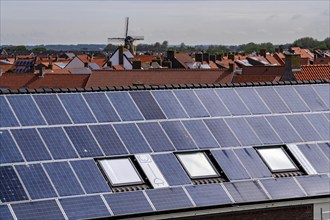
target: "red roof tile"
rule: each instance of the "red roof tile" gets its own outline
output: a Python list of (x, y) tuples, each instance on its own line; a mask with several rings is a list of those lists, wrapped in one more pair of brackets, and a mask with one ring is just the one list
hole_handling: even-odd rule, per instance
[(309, 80), (326, 79), (330, 79), (330, 64), (322, 64), (318, 65), (302, 65), (301, 67), (301, 71), (297, 72), (294, 73), (295, 78), (298, 80)]

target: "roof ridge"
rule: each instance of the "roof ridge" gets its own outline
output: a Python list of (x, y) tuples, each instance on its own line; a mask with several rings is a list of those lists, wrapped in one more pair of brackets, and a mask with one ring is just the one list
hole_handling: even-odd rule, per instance
[(320, 80), (287, 81), (265, 82), (259, 82), (227, 83), (223, 84), (215, 83), (203, 84), (205, 83), (197, 84), (177, 84), (155, 85), (119, 86), (106, 86), (102, 87), (80, 88), (53, 88), (23, 89), (0, 89), (0, 94), (33, 94), (56, 93), (64, 93), (87, 92), (94, 92), (117, 91), (127, 91), (150, 90), (162, 90), (185, 89), (189, 89), (212, 88), (221, 88), (244, 87), (248, 87), (271, 86), (292, 85), (315, 84), (330, 84), (330, 81), (326, 79)]

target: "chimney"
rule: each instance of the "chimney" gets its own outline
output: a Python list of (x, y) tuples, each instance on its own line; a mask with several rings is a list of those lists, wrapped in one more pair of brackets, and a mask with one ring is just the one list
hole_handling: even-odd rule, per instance
[(298, 54), (285, 53), (285, 67), (284, 72), (282, 77), (282, 81), (295, 81), (296, 79), (294, 75), (294, 72), (301, 71), (300, 59), (300, 55)]
[(175, 55), (175, 51), (173, 50), (168, 50), (167, 53), (167, 59), (171, 60), (172, 61), (174, 59)]
[(260, 49), (260, 55), (266, 58), (266, 49), (262, 48), (264, 49)]
[(233, 63), (229, 63), (229, 70), (230, 72), (234, 72), (235, 66), (235, 64)]
[(108, 60), (107, 63), (107, 67), (110, 67), (111, 69), (112, 65), (112, 61)]
[(123, 46), (119, 46), (118, 50), (119, 52), (119, 65), (123, 65), (124, 63), (123, 59), (124, 59), (123, 55), (124, 57), (124, 47)]
[(134, 60), (133, 63), (133, 69), (141, 69), (141, 61), (139, 60)]
[(161, 59), (159, 58), (155, 58), (157, 59), (152, 59), (152, 62), (157, 62), (160, 66), (161, 64)]
[(235, 57), (234, 55), (235, 54), (229, 54), (228, 57), (228, 59), (232, 60), (233, 62)]
[(214, 62), (215, 64), (216, 60), (216, 55), (212, 54), (211, 56), (210, 54), (210, 60)]
[(216, 60), (222, 61), (223, 57), (223, 53), (218, 53), (220, 54), (216, 54)]
[(172, 62), (170, 61), (163, 61), (162, 65), (163, 67), (167, 67), (169, 69), (173, 68), (172, 67)]
[(197, 62), (201, 62), (202, 64), (203, 60), (203, 54), (201, 53), (195, 53), (195, 61)]
[(210, 60), (210, 56), (209, 53), (203, 53), (203, 61), (206, 61), (208, 64)]
[(45, 72), (44, 73), (45, 69), (46, 68), (42, 67), (39, 69), (38, 77), (40, 78), (44, 78)]
[(88, 68), (88, 64), (90, 63), (86, 62), (84, 64), (85, 69), (86, 68)]

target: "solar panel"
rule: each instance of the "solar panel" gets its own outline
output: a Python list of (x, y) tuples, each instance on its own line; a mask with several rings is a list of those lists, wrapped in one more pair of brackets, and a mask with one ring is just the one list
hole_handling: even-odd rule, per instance
[(198, 97), (202, 103), (208, 111), (212, 117), (221, 116), (227, 116), (231, 114), (222, 102), (215, 93), (214, 90), (208, 89), (204, 89), (202, 90), (195, 90), (195, 92)]
[(153, 210), (150, 205), (148, 201), (144, 195), (142, 191), (135, 191), (137, 192), (117, 193), (104, 195), (105, 200), (106, 200), (110, 207), (112, 211), (115, 215), (134, 214), (139, 213), (152, 212)]
[(174, 93), (186, 111), (191, 118), (198, 117), (208, 117), (209, 115), (208, 113), (197, 97), (194, 93), (193, 90), (175, 90)]
[(121, 120), (110, 103), (108, 99), (104, 93), (86, 93), (88, 94), (83, 94), (83, 96), (94, 113), (95, 116), (99, 122), (116, 122)]
[(15, 166), (29, 194), (32, 199), (37, 199), (46, 198), (57, 197), (57, 196), (46, 174), (40, 164), (31, 164), (29, 165), (21, 165)]
[(28, 95), (19, 95), (21, 96), (15, 95), (17, 96), (7, 96), (7, 98), (22, 126), (42, 125), (46, 125), (46, 123), (43, 118), (40, 112), (30, 96)]
[(70, 163), (72, 166), (77, 176), (84, 188), (86, 192), (87, 193), (89, 194), (94, 193), (107, 192), (111, 191), (107, 183), (99, 169), (96, 164), (93, 160), (80, 160), (78, 161), (71, 161)]
[(150, 92), (131, 92), (129, 93), (142, 113), (143, 115), (146, 120), (159, 119), (164, 119), (166, 118), (164, 114), (153, 97), (152, 96)]
[(154, 154), (156, 155), (152, 155), (152, 157), (156, 163), (158, 167), (164, 176), (169, 185), (174, 186), (174, 185), (178, 185), (191, 184), (191, 182), (189, 178), (181, 165), (175, 156), (176, 155), (170, 154)]
[(68, 116), (57, 97), (58, 96), (52, 95), (34, 95), (33, 97), (36, 102), (38, 105), (47, 122), (52, 125), (57, 124), (71, 124), (71, 122)]
[(233, 89), (216, 89), (215, 91), (226, 106), (229, 110), (232, 115), (247, 115), (251, 114), (247, 108), (236, 93)]
[(15, 143), (10, 135), (9, 131), (5, 130), (1, 131), (0, 132), (0, 153), (1, 151), (0, 158), (0, 164), (7, 163), (22, 162), (24, 161)]
[(289, 143), (302, 142), (302, 139), (284, 116), (266, 116), (266, 120), (269, 122), (276, 132), (284, 142), (285, 143)]
[(306, 114), (305, 116), (310, 123), (312, 124), (316, 131), (320, 134), (323, 139), (321, 140), (330, 140), (330, 121), (329, 123), (323, 114)]
[(230, 129), (222, 119), (207, 119), (209, 120), (204, 120), (205, 124), (206, 124), (221, 147), (233, 147), (240, 146), (240, 144), (236, 138), (230, 130)]
[(29, 202), (27, 203), (13, 204), (12, 207), (14, 211), (16, 216), (18, 219), (35, 220), (53, 220), (64, 219), (64, 217), (60, 209), (55, 200), (47, 200), (43, 201)]
[(155, 98), (165, 114), (169, 119), (178, 118), (186, 118), (188, 117), (184, 110), (174, 95), (172, 91), (153, 91), (151, 92)]
[(123, 121), (127, 121), (144, 120), (143, 116), (142, 116), (137, 107), (134, 103), (132, 99), (127, 92), (117, 92), (115, 93), (106, 93), (106, 94), (109, 98), (117, 111), (117, 112)]
[(164, 188), (162, 189), (158, 189), (146, 191), (148, 196), (153, 204), (157, 211), (173, 209), (188, 208), (193, 206), (189, 199), (182, 188)]
[(86, 157), (103, 156), (103, 155), (92, 135), (88, 129), (87, 126), (75, 126), (70, 127), (65, 127), (65, 130), (67, 133), (75, 148), (81, 157)]
[(330, 171), (330, 163), (329, 161), (319, 148), (317, 144), (301, 144), (303, 145), (298, 145), (299, 148), (318, 173), (329, 173)]
[(11, 130), (12, 133), (18, 145), (27, 161), (33, 161), (48, 160), (52, 159), (48, 152), (46, 148), (35, 129), (18, 129), (16, 130)]
[(0, 205), (0, 219), (5, 220), (12, 220), (10, 219), (14, 220), (14, 219), (7, 205)]
[(159, 124), (155, 122), (151, 122), (153, 123), (139, 123), (137, 124), (140, 129), (150, 145), (154, 152), (170, 151), (174, 151), (175, 149), (173, 145), (168, 138), (164, 132)]
[(217, 162), (220, 166), (229, 180), (234, 180), (249, 179), (250, 177), (248, 173), (246, 171), (244, 167), (239, 160), (232, 150), (211, 150), (212, 154)]
[(19, 126), (19, 124), (14, 115), (7, 102), (3, 96), (0, 96), (0, 115), (4, 116), (5, 115), (7, 117), (0, 117), (0, 127), (12, 127)]
[(81, 94), (59, 94), (58, 96), (61, 100), (67, 111), (74, 123), (95, 123), (96, 121), (88, 107), (86, 103)]
[(272, 113), (290, 113), (290, 111), (286, 105), (282, 100), (280, 97), (273, 88), (269, 87), (263, 87), (259, 88), (254, 88), (264, 101)]
[(259, 201), (268, 200), (268, 198), (265, 193), (256, 181), (250, 181), (248, 182), (240, 182), (230, 183), (228, 182), (224, 183), (225, 188), (226, 188), (236, 203), (241, 203)]
[(80, 219), (108, 217), (110, 217), (110, 214), (100, 196), (84, 196), (86, 197), (68, 198), (64, 199), (60, 199), (60, 202), (66, 214), (69, 219)]
[(250, 118), (246, 118), (247, 121), (256, 133), (263, 144), (278, 144), (283, 143), (283, 142), (276, 133), (273, 129), (265, 119), (264, 117), (254, 117)]
[(321, 97), (323, 102), (328, 106), (329, 109), (330, 105), (330, 86), (327, 84), (322, 84), (318, 85), (312, 85), (312, 87), (316, 90), (317, 94)]
[(146, 153), (151, 152), (150, 148), (135, 124), (116, 124), (114, 126), (119, 135), (126, 146), (129, 152), (134, 154), (135, 153)]
[(304, 140), (305, 141), (318, 141), (324, 139), (320, 137), (320, 136), (314, 129), (312, 126), (304, 116), (305, 115), (288, 115), (286, 117), (295, 129)]
[(15, 201), (28, 200), (27, 194), (26, 194), (22, 185), (14, 169), (10, 166), (0, 166), (0, 180), (1, 178), (0, 185), (0, 201), (3, 202), (10, 202)]
[(227, 118), (225, 120), (236, 136), (242, 145), (245, 146), (261, 145), (262, 144), (261, 142), (249, 125), (244, 119), (245, 118)]
[(195, 144), (191, 138), (188, 133), (183, 126), (179, 121), (165, 121), (167, 122), (162, 122), (161, 125), (176, 148), (178, 150), (196, 149), (197, 148)]
[(323, 195), (327, 194), (326, 195), (330, 194), (330, 189), (329, 182), (330, 180), (328, 176), (326, 175), (320, 175), (318, 176), (305, 176), (295, 177), (303, 188), (309, 197), (310, 196)]
[(295, 91), (293, 87), (283, 86), (279, 87), (274, 87), (274, 88), (276, 91), (285, 102), (292, 112), (307, 112), (311, 111), (309, 109), (299, 96), (297, 92)]
[(238, 88), (240, 89), (235, 89), (235, 90), (242, 99), (245, 104), (249, 109), (252, 114), (268, 114), (272, 113), (270, 111), (259, 96), (256, 91), (252, 88)]
[(324, 111), (329, 110), (329, 106), (328, 108), (326, 105), (314, 90), (311, 86), (303, 85), (299, 85), (301, 86), (296, 86), (294, 87), (295, 89), (306, 103), (311, 110), (314, 111)]
[(232, 203), (230, 199), (220, 184), (210, 184), (208, 185), (207, 184), (203, 185), (187, 186), (185, 187), (191, 197), (197, 206), (208, 206), (215, 205), (228, 204)]
[(290, 177), (288, 178), (278, 178), (274, 179), (260, 180), (262, 184), (273, 199), (282, 199), (291, 198), (304, 197), (305, 195), (294, 180), (294, 179)]
[(272, 177), (271, 173), (265, 164), (254, 149), (252, 148), (245, 148), (243, 149), (235, 149), (234, 151), (241, 161), (244, 166), (251, 176), (253, 178), (261, 178)]
[(202, 120), (190, 120), (188, 121), (183, 121), (183, 123), (186, 129), (187, 129), (191, 136), (194, 140), (198, 147), (202, 149), (207, 148), (216, 148), (221, 146), (217, 143), (217, 142), (213, 136), (210, 132), (206, 125), (204, 124)]
[(319, 143), (318, 145), (323, 152), (327, 157), (330, 162), (330, 143)]
[(95, 137), (103, 151), (106, 155), (117, 155), (128, 154), (128, 153), (125, 147), (116, 133), (114, 129), (111, 125), (97, 125), (95, 126), (90, 126), (90, 128)]
[(67, 162), (57, 162), (53, 163), (44, 163), (43, 165), (51, 180), (60, 196), (79, 195), (84, 193), (83, 189), (80, 187), (79, 183), (69, 165)]

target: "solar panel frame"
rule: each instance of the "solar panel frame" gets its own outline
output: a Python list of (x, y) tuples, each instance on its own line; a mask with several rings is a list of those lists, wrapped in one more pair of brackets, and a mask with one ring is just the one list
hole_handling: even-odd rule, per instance
[(120, 119), (116, 112), (114, 108), (105, 94), (106, 93), (87, 93), (82, 95), (90, 107), (98, 121), (99, 122), (118, 122), (121, 120)]
[(330, 182), (329, 176), (325, 175), (316, 175), (318, 176), (312, 175), (314, 176), (305, 176), (295, 177), (296, 179), (302, 187), (309, 197), (310, 196), (325, 195), (329, 195), (330, 193), (329, 180)]
[(94, 160), (77, 160), (75, 161), (70, 161), (70, 163), (80, 182), (85, 190), (87, 194), (106, 192), (110, 192), (111, 191), (108, 184), (100, 170), (96, 164)]
[(187, 118), (189, 117), (183, 108), (178, 100), (174, 95), (172, 91), (151, 91), (152, 94), (163, 111), (167, 117), (167, 118), (171, 119), (180, 118)]
[(211, 116), (209, 114), (203, 105), (193, 91), (194, 90), (175, 90), (174, 93), (177, 98), (187, 113), (190, 117), (190, 118), (203, 117), (207, 117)]
[(15, 167), (31, 198), (32, 199), (38, 199), (49, 198), (58, 197), (51, 183), (43, 169), (41, 165), (42, 164), (31, 164), (27, 165), (16, 165)]
[(106, 94), (110, 100), (120, 117), (123, 121), (133, 121), (144, 120), (144, 118), (136, 105), (130, 95), (126, 92), (118, 92), (114, 93), (106, 93)]
[(72, 124), (72, 123), (64, 108), (63, 107), (60, 102), (56, 95), (45, 95), (37, 94), (39, 95), (34, 95), (32, 96), (46, 120), (48, 124), (52, 125), (63, 124)]
[(48, 175), (57, 191), (60, 196), (64, 196), (79, 195), (85, 194), (74, 174), (71, 168), (67, 162), (56, 162), (54, 163), (44, 163), (43, 166), (48, 174)]
[(301, 144), (297, 146), (318, 173), (330, 173), (330, 162), (320, 149), (317, 144)]
[(137, 124), (131, 123), (127, 123), (129, 124), (115, 124), (114, 127), (123, 142), (130, 153), (134, 154), (139, 153), (148, 153), (152, 152), (150, 148), (148, 143), (146, 141), (136, 125)]
[(14, 220), (14, 219), (10, 211), (8, 206), (6, 205), (0, 205), (0, 219), (7, 220), (12, 220), (10, 219)]
[(107, 194), (103, 195), (106, 201), (110, 207), (114, 215), (125, 215), (130, 214), (145, 213), (152, 212), (153, 210), (143, 192), (139, 191), (134, 191), (136, 192), (127, 192), (119, 193)]
[(24, 189), (24, 187), (14, 169), (12, 166), (0, 166), (0, 175), (1, 179), (0, 184), (0, 201), (4, 203), (5, 202), (9, 202), (27, 200), (29, 199)]
[(41, 201), (35, 201), (24, 203), (12, 204), (12, 207), (16, 216), (18, 219), (35, 220), (54, 220), (65, 219), (58, 205), (55, 200), (45, 200)]
[(101, 197), (97, 195), (93, 196), (88, 196), (72, 198), (67, 198), (59, 199), (61, 205), (66, 214), (69, 219), (84, 219), (101, 218), (110, 217), (111, 215), (109, 211), (105, 205)]
[(28, 161), (33, 161), (50, 160), (52, 159), (51, 155), (50, 155), (48, 150), (42, 141), (36, 129), (32, 128), (28, 128), (30, 129), (19, 129), (11, 130), (11, 132), (18, 146), (23, 154), (25, 159)]
[(49, 127), (47, 128), (38, 128), (38, 131), (51, 154), (54, 159), (63, 159), (76, 158), (79, 156), (78, 155), (70, 141), (61, 127)]
[(182, 150), (197, 149), (197, 147), (193, 140), (180, 121), (166, 121), (160, 123), (162, 127), (174, 145), (177, 150)]
[(9, 95), (11, 96), (6, 96), (6, 97), (20, 122), (21, 125), (24, 126), (45, 125), (47, 124), (37, 106), (34, 102), (31, 95)]
[(293, 87), (283, 86), (279, 87), (274, 87), (275, 90), (279, 95), (292, 112), (309, 112), (310, 110), (298, 94), (294, 89)]
[(294, 86), (294, 88), (298, 93), (300, 96), (312, 111), (328, 111), (329, 109), (320, 97), (311, 86), (304, 85), (300, 85), (298, 86)]
[(206, 119), (208, 120), (203, 120), (221, 147), (236, 147), (241, 146), (240, 142), (237, 139), (234, 134), (228, 126), (223, 119)]
[(75, 148), (80, 156), (81, 157), (87, 157), (104, 156), (97, 143), (89, 130), (87, 126), (73, 126), (69, 127), (64, 127), (65, 131), (68, 135)]
[(220, 145), (216, 140), (205, 124), (202, 120), (190, 120), (188, 121), (182, 121), (183, 124), (186, 129), (190, 134), (192, 138), (200, 149), (218, 148), (221, 146)]
[(185, 188), (197, 207), (207, 206), (218, 205), (227, 204), (231, 204), (232, 202), (220, 184), (204, 184), (206, 185), (201, 185), (185, 186)]
[(129, 92), (130, 95), (140, 110), (146, 120), (161, 119), (166, 119), (166, 117), (162, 111), (162, 109), (160, 108), (150, 92), (148, 91), (144, 91), (142, 92)]
[(193, 205), (184, 191), (181, 187), (176, 187), (178, 188), (169, 188), (155, 189), (146, 191), (147, 194), (157, 211), (170, 210), (186, 208), (190, 208), (194, 206)]
[(3, 130), (2, 132), (0, 129), (0, 153), (1, 151), (0, 158), (0, 164), (8, 163), (23, 162), (24, 160), (16, 144), (12, 138), (8, 130)]
[(7, 117), (0, 117), (0, 127), (13, 127), (20, 126), (20, 125), (10, 106), (5, 97), (6, 96), (0, 96), (0, 115), (4, 115)]
[(89, 107), (83, 97), (80, 93), (75, 93), (77, 94), (59, 94), (57, 95), (63, 104), (67, 112), (70, 116), (72, 120), (75, 124), (91, 123), (95, 123), (97, 122), (89, 108)]
[(175, 151), (174, 145), (171, 142), (165, 133), (160, 125), (156, 122), (150, 122), (148, 123), (137, 123), (137, 125), (146, 139), (149, 144), (149, 145), (153, 150), (155, 152), (171, 151)]
[(273, 113), (291, 113), (291, 112), (285, 103), (277, 93), (272, 87), (262, 87), (258, 88), (255, 88), (255, 89), (259, 95), (263, 100), (271, 111)]

